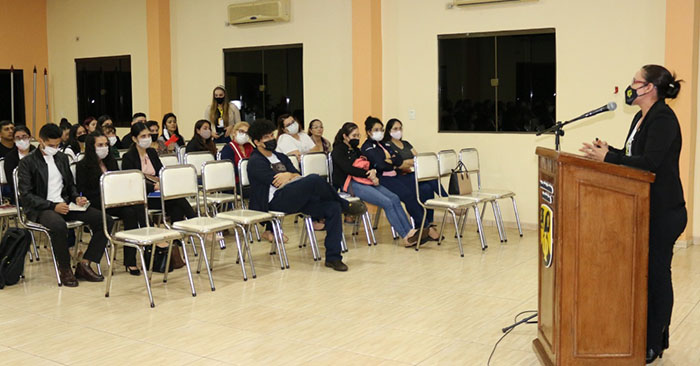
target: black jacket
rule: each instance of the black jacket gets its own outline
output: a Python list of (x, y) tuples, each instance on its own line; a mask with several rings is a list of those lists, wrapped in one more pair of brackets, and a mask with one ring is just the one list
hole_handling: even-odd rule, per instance
[[(100, 167), (94, 163), (84, 159), (76, 164), (76, 184), (78, 191), (90, 201), (92, 207), (100, 209), (101, 207), (100, 179), (103, 173)], [(119, 169), (117, 162), (113, 157), (109, 156), (104, 161), (103, 159), (107, 171), (118, 171)]]
[[(14, 203), (14, 193), (13, 178), (12, 174), (14, 170), (18, 165), (20, 160), (16, 146), (15, 148), (5, 155), (4, 162), (4, 169), (6, 178), (11, 192), (10, 199)], [(32, 144), (29, 148), (29, 154), (36, 149)]]
[[(370, 164), (370, 169), (376, 169), (378, 173), (395, 170), (403, 163), (403, 160), (388, 142), (377, 142), (368, 138), (361, 147), (362, 155), (366, 156)], [(391, 163), (386, 162), (386, 155), (384, 149), (385, 149), (389, 152), (391, 159)], [(384, 148), (383, 150), (379, 144), (381, 144)], [(381, 174), (377, 174), (378, 177), (381, 177)]]
[(119, 145), (121, 149), (129, 149), (133, 144), (132, 136), (130, 132), (120, 139), (122, 140), (117, 143), (119, 144), (115, 144), (115, 146)]
[[(122, 170), (128, 170), (133, 169), (141, 171), (142, 166), (141, 165), (140, 157), (136, 148), (134, 147), (125, 153), (122, 157)], [(146, 151), (150, 161), (154, 168), (156, 176), (158, 176), (163, 166), (161, 162), (155, 149), (149, 147)], [(154, 191), (154, 184), (148, 180), (146, 180), (146, 184), (147, 192), (150, 193)]]
[(354, 161), (361, 156), (361, 152), (357, 149), (352, 149), (343, 142), (334, 144), (331, 154), (333, 165), (333, 170), (332, 181), (335, 188), (341, 190), (346, 180), (348, 175), (353, 176), (367, 178), (367, 171), (353, 166)]
[[(250, 194), (249, 209), (267, 212), (268, 208), (269, 189), (272, 184), (274, 177), (277, 173), (273, 171), (270, 161), (261, 153), (255, 149), (251, 154), (248, 164), (247, 169), (250, 186)], [(278, 159), (285, 165), (287, 172), (295, 173), (299, 174), (299, 172), (294, 166), (289, 158), (285, 154), (274, 152)]]
[[(606, 162), (618, 164), (651, 171), (656, 174), (656, 180), (651, 184), (650, 201), (650, 217), (655, 218), (669, 211), (685, 208), (684, 194), (679, 174), (679, 158), (682, 142), (681, 132), (677, 117), (673, 111), (663, 100), (659, 100), (648, 112), (634, 138), (631, 148), (631, 156), (626, 156), (624, 148), (618, 149), (611, 147), (605, 158)], [(641, 111), (634, 116), (627, 138), (629, 138), (641, 116)]]
[(213, 154), (214, 155), (216, 155), (216, 148), (214, 144), (213, 149), (213, 153), (211, 149), (198, 137), (196, 136), (188, 142), (186, 146), (186, 150), (185, 150), (187, 153), (192, 152), (209, 152)]
[[(40, 149), (36, 149), (18, 163), (18, 186), (20, 203), (29, 221), (36, 221), (40, 212), (46, 210), (53, 210), (57, 204), (46, 199), (48, 188), (48, 166)], [(64, 154), (59, 152), (53, 156), (56, 165), (63, 178), (63, 188), (61, 195), (66, 203), (74, 202), (79, 195), (74, 183), (73, 177), (69, 166), (68, 157)]]

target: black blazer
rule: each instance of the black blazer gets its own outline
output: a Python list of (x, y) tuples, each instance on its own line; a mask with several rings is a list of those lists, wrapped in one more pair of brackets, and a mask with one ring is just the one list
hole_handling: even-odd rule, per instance
[[(257, 150), (253, 150), (249, 159), (247, 169), (250, 186), (250, 190), (249, 209), (268, 212), (268, 206), (269, 190), (274, 178), (277, 173), (273, 171), (269, 160), (261, 153)], [(299, 174), (299, 172), (294, 166), (289, 158), (283, 153), (273, 152), (281, 162), (285, 165), (287, 172), (295, 173)]]
[[(36, 149), (18, 163), (18, 176), (19, 180), (18, 185), (20, 203), (29, 221), (36, 221), (40, 212), (46, 210), (53, 210), (57, 204), (46, 199), (48, 188), (48, 166), (40, 149)], [(54, 155), (54, 160), (58, 169), (62, 176), (63, 180), (63, 188), (61, 195), (66, 203), (74, 202), (79, 195), (74, 183), (73, 178), (69, 165), (68, 158), (65, 154), (59, 152)]]
[(332, 182), (335, 188), (341, 190), (346, 180), (348, 175), (353, 176), (367, 178), (367, 171), (353, 166), (354, 161), (361, 156), (361, 152), (357, 149), (352, 149), (344, 143), (340, 142), (333, 145), (333, 149), (331, 153), (333, 167)]
[[(212, 153), (208, 146), (204, 144), (198, 136), (196, 136), (188, 142), (186, 146), (186, 153), (193, 152), (208, 152)], [(216, 155), (216, 149), (214, 146), (214, 150), (213, 155)]]
[[(18, 165), (20, 160), (16, 146), (15, 148), (5, 155), (4, 162), (4, 169), (8, 184), (10, 188), (11, 195), (10, 196), (10, 201), (14, 202), (14, 191), (13, 178), (12, 174), (14, 170)], [(29, 154), (36, 149), (32, 144), (29, 148)]]
[[(377, 142), (368, 138), (361, 147), (362, 155), (366, 156), (370, 164), (370, 169), (376, 169), (378, 173), (381, 172), (395, 170), (403, 163), (403, 160), (388, 142)], [(386, 156), (384, 149), (386, 149), (390, 155), (391, 159), (391, 163), (386, 162)], [(381, 177), (380, 173), (377, 177)], [(380, 147), (383, 146), (384, 150)]]
[[(136, 148), (137, 147), (133, 147), (122, 156), (122, 170), (126, 170), (133, 169), (141, 171), (142, 165), (141, 167), (140, 157)], [(157, 177), (163, 166), (159, 158), (156, 150), (152, 148), (148, 148), (146, 151), (151, 163), (154, 167), (155, 173)], [(147, 192), (150, 193), (154, 191), (154, 184), (147, 179), (146, 184)]]
[[(663, 100), (659, 100), (649, 110), (634, 138), (631, 148), (631, 156), (626, 156), (624, 148), (618, 149), (611, 147), (605, 158), (606, 162), (624, 165), (650, 171), (656, 174), (655, 182), (651, 184), (650, 201), (650, 217), (658, 217), (666, 212), (685, 208), (684, 194), (679, 174), (679, 158), (682, 142), (681, 132), (677, 117), (671, 108)], [(625, 143), (641, 117), (641, 110), (634, 117)]]
[(121, 149), (130, 149), (133, 144), (132, 136), (130, 132), (120, 139), (122, 140), (117, 143), (119, 144), (115, 144), (115, 146), (119, 145)]
[[(76, 184), (78, 191), (90, 201), (92, 207), (100, 209), (101, 207), (100, 179), (103, 173), (100, 167), (93, 162), (88, 162), (85, 158), (76, 164)], [(118, 171), (119, 169), (117, 161), (113, 157), (109, 156), (103, 161), (108, 171)]]

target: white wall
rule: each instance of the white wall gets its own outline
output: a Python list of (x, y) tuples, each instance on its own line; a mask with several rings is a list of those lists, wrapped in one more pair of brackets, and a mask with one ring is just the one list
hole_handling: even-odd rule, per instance
[[(614, 100), (619, 106), (617, 111), (595, 117), (567, 128), (563, 141), (562, 150), (576, 153), (582, 142), (599, 137), (618, 147), (622, 144), (636, 109), (625, 106), (622, 93), (640, 66), (650, 63), (664, 63), (665, 2), (656, 0), (587, 0), (553, 0), (483, 5), (450, 9), (445, 8), (448, 1), (426, 1), (382, 0), (383, 57), (383, 119), (396, 117), (404, 121), (405, 136), (420, 152), (475, 147), (480, 151), (484, 184), (496, 188), (507, 188), (516, 191), (522, 222), (532, 224), (537, 222), (536, 146), (554, 147), (553, 137), (538, 137), (521, 134), (437, 133), (438, 99), (438, 64), (437, 35), (442, 34), (544, 28), (556, 28), (557, 86), (557, 119), (565, 120)], [(514, 221), (511, 209), (503, 209), (505, 221)], [(409, 110), (416, 110), (416, 120), (409, 120)], [(613, 95), (614, 86), (619, 86), (620, 94)]]
[(351, 2), (344, 0), (311, 0), (291, 1), (291, 21), (287, 23), (270, 23), (241, 26), (226, 26), (226, 6), (233, 2), (229, 0), (196, 1), (186, 0), (171, 0), (171, 36), (172, 58), (173, 108), (184, 136), (190, 139), (194, 123), (203, 117), (205, 108), (211, 101), (211, 94), (214, 87), (224, 83), (223, 49), (231, 48), (303, 43), (303, 67), (305, 119), (319, 118), (323, 121), (328, 134), (333, 133), (346, 121), (352, 119), (352, 91)]

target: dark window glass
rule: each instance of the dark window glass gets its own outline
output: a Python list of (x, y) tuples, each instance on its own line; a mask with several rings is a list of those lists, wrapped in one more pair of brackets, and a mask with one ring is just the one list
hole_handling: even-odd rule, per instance
[(106, 114), (110, 116), (116, 127), (129, 127), (132, 119), (132, 87), (130, 61), (130, 56), (122, 56), (79, 59), (75, 60), (76, 65), (78, 112), (78, 122), (80, 123), (89, 116), (97, 118), (101, 115)]
[[(14, 70), (12, 78), (14, 81), (14, 121), (12, 118), (11, 101), (10, 69), (0, 70), (0, 121), (5, 120), (11, 120), (17, 125), (26, 125), (25, 109), (24, 88), (23, 70)], [(45, 113), (45, 104), (41, 105), (37, 105), (37, 113)], [(37, 92), (40, 97), (44, 95), (44, 89)]]
[(286, 45), (257, 48), (231, 49), (224, 50), (225, 66), (225, 86), (231, 100), (237, 100), (241, 102), (241, 119), (251, 122), (256, 119), (266, 118), (276, 122), (277, 116), (286, 113), (294, 114), (303, 125), (303, 58), (302, 45)]
[(555, 38), (554, 29), (465, 35), (443, 35), (438, 37), (439, 61), (439, 132), (533, 132), (552, 126), (555, 120), (556, 80), (555, 55)]

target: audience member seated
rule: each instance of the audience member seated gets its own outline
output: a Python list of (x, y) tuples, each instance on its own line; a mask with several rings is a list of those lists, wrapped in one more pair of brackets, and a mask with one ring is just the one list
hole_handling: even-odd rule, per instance
[[(131, 132), (130, 132), (124, 136), (121, 140), (121, 144), (120, 148), (123, 149), (128, 149), (132, 146), (133, 142)], [(131, 125), (132, 126), (137, 123), (143, 123), (145, 124), (147, 120), (146, 115), (146, 114), (142, 112), (138, 112), (133, 115)]]
[(25, 126), (17, 126), (14, 131), (15, 148), (10, 151), (5, 157), (4, 164), (4, 169), (8, 184), (8, 192), (6, 196), (4, 191), (2, 195), (8, 197), (12, 203), (14, 201), (14, 195), (13, 178), (12, 174), (14, 170), (18, 165), (20, 160), (25, 157), (36, 148), (30, 144), (31, 134), (30, 130)]
[(278, 118), (277, 145), (277, 151), (287, 155), (295, 155), (298, 159), (303, 154), (310, 152), (316, 146), (313, 140), (303, 131), (303, 127), (294, 117), (287, 114), (283, 114)]
[[(76, 179), (78, 191), (90, 201), (92, 207), (101, 208), (100, 177), (106, 172), (119, 170), (116, 159), (110, 153), (110, 147), (108, 139), (103, 133), (98, 130), (87, 135), (84, 157), (76, 166)], [(106, 211), (108, 215), (117, 217), (123, 221), (124, 230), (135, 229), (146, 225), (143, 205), (135, 205), (111, 208)], [(140, 271), (136, 265), (136, 249), (124, 245), (124, 264), (128, 272), (132, 275), (139, 275)]]
[(417, 230), (413, 229), (401, 204), (400, 198), (385, 187), (379, 184), (379, 180), (376, 175), (376, 170), (358, 167), (363, 158), (359, 149), (360, 133), (358, 126), (352, 122), (347, 122), (341, 128), (336, 135), (331, 155), (333, 163), (333, 183), (336, 188), (353, 195), (364, 201), (380, 207), (385, 211), (388, 221), (403, 240), (404, 246), (415, 246), (418, 238)]
[[(59, 270), (59, 276), (64, 286), (73, 287), (78, 285), (77, 277), (92, 282), (98, 282), (105, 279), (93, 271), (90, 263), (100, 263), (107, 241), (103, 228), (103, 219), (100, 210), (94, 207), (88, 207), (83, 211), (69, 209), (69, 202), (84, 208), (89, 203), (86, 197), (81, 196), (75, 187), (67, 156), (58, 150), (62, 132), (57, 125), (49, 123), (41, 127), (39, 135), (40, 148), (35, 150), (19, 162), (18, 171), (18, 186), (20, 203), (28, 220), (38, 223), (48, 228)], [(80, 220), (92, 229), (92, 236), (82, 260), (78, 263), (74, 275), (71, 268), (71, 258), (68, 247), (66, 221)], [(106, 217), (109, 228), (113, 223), (111, 217)]]
[(95, 131), (98, 127), (98, 120), (91, 116), (85, 119), (83, 123), (83, 127), (85, 128), (87, 133), (90, 133)]
[(174, 153), (177, 147), (181, 147), (185, 146), (185, 142), (184, 138), (180, 135), (178, 126), (177, 121), (177, 117), (172, 113), (168, 113), (164, 115), (162, 122), (162, 135), (158, 138), (166, 147), (168, 153)]
[(67, 142), (69, 138), (70, 130), (72, 126), (69, 121), (65, 118), (62, 118), (59, 126), (62, 132), (62, 136), (61, 140), (62, 140), (59, 148), (62, 152), (67, 146)]
[[(399, 155), (389, 143), (382, 142), (384, 135), (383, 123), (377, 118), (369, 116), (365, 122), (365, 131), (369, 137), (362, 146), (362, 153), (369, 160), (371, 168), (376, 169), (380, 184), (399, 196), (415, 225), (419, 225), (422, 221), (423, 217), (423, 209), (418, 202), (418, 196), (413, 175), (410, 174), (406, 175), (399, 174), (404, 159)], [(426, 219), (425, 227), (430, 227), (430, 230), (424, 230), (424, 237), (420, 238), (422, 242), (429, 239), (437, 241), (438, 233)]]
[(3, 120), (0, 124), (0, 158), (4, 158), (14, 147), (14, 125), (11, 121), (7, 120)]
[(67, 155), (69, 159), (69, 163), (74, 162), (78, 154), (82, 153), (84, 150), (84, 144), (86, 136), (86, 129), (81, 125), (77, 124), (72, 126), (69, 133), (69, 137), (66, 143), (66, 147), (63, 149), (63, 153)]
[[(398, 154), (404, 160), (397, 170), (398, 174), (403, 175), (410, 175), (411, 179), (415, 179), (413, 176), (414, 157), (418, 154), (409, 142), (403, 139), (402, 121), (394, 118), (388, 120), (383, 140), (384, 143), (388, 143)], [(422, 203), (435, 197), (435, 193), (440, 192), (438, 188), (439, 181), (435, 180), (420, 182), (418, 186), (419, 196)], [(427, 210), (426, 219), (426, 224), (433, 224), (434, 214), (434, 210)], [(430, 233), (432, 239), (436, 239), (438, 234), (434, 233)], [(447, 195), (444, 189), (441, 189), (445, 196)]]
[(159, 133), (159, 126), (157, 122), (158, 121), (150, 120), (145, 123), (147, 127), (150, 132), (150, 136), (152, 140), (151, 147), (157, 151), (159, 155), (165, 153), (166, 153), (167, 149), (164, 142), (158, 141)]
[(120, 145), (119, 139), (116, 135), (116, 129), (111, 125), (103, 125), (101, 130), (104, 135), (108, 140), (109, 146), (109, 151), (110, 155), (114, 157), (115, 159), (119, 159), (120, 157), (118, 146)]
[(217, 143), (224, 143), (230, 141), (231, 129), (236, 123), (241, 122), (240, 112), (237, 106), (231, 103), (224, 87), (218, 86), (212, 91), (212, 101), (205, 111), (204, 115), (204, 119), (209, 121), (215, 128), (212, 134)]
[(250, 200), (250, 209), (266, 212), (271, 211), (277, 211), (287, 213), (295, 213), (299, 212), (316, 217), (325, 218), (325, 229), (327, 233), (325, 240), (326, 256), (325, 265), (337, 271), (345, 271), (349, 268), (342, 261), (341, 249), (342, 231), (342, 216), (343, 211), (350, 215), (358, 215), (364, 213), (364, 205), (358, 204), (349, 205), (347, 201), (341, 198), (326, 180), (314, 174), (302, 178), (285, 154), (276, 152), (277, 142), (274, 135), (275, 127), (271, 121), (265, 120), (257, 120), (251, 126), (248, 132), (251, 139), (257, 148), (251, 154), (247, 170), (251, 185)]
[(212, 134), (211, 125), (209, 121), (205, 120), (200, 120), (196, 122), (194, 129), (194, 134), (192, 138), (188, 143), (186, 147), (186, 153), (203, 151), (211, 153), (215, 157), (217, 153), (216, 148)]
[[(122, 170), (136, 169), (141, 171), (144, 175), (146, 179), (146, 189), (149, 194), (148, 205), (149, 209), (161, 209), (160, 192), (160, 187), (158, 175), (163, 166), (156, 151), (151, 146), (152, 140), (150, 134), (144, 123), (138, 122), (131, 126), (130, 136), (132, 136), (132, 147), (122, 156)], [(196, 217), (195, 213), (191, 206), (185, 198), (181, 198), (166, 201), (166, 208), (169, 218), (173, 222)], [(179, 250), (173, 247), (173, 268), (180, 268), (185, 265), (181, 256)], [(181, 246), (181, 242), (176, 239), (176, 243)], [(160, 243), (159, 246), (167, 245), (164, 243)]]
[(236, 181), (238, 181), (238, 165), (241, 160), (249, 158), (251, 153), (255, 149), (251, 143), (248, 134), (248, 130), (250, 126), (247, 122), (238, 122), (233, 129), (232, 140), (223, 147), (221, 151), (221, 160), (229, 160), (233, 162), (236, 169)]
[(311, 138), (314, 143), (315, 143), (315, 147), (310, 150), (312, 152), (320, 152), (329, 153), (332, 147), (329, 141), (323, 137), (324, 128), (322, 121), (318, 119), (313, 119), (309, 124), (308, 134)]
[(110, 139), (111, 135), (104, 134), (108, 137), (110, 142), (110, 146), (118, 150), (121, 146), (121, 141), (117, 135), (116, 137), (116, 129), (112, 120), (109, 115), (103, 115), (98, 118), (98, 128), (104, 132), (104, 128), (112, 128), (114, 132), (114, 139)]

